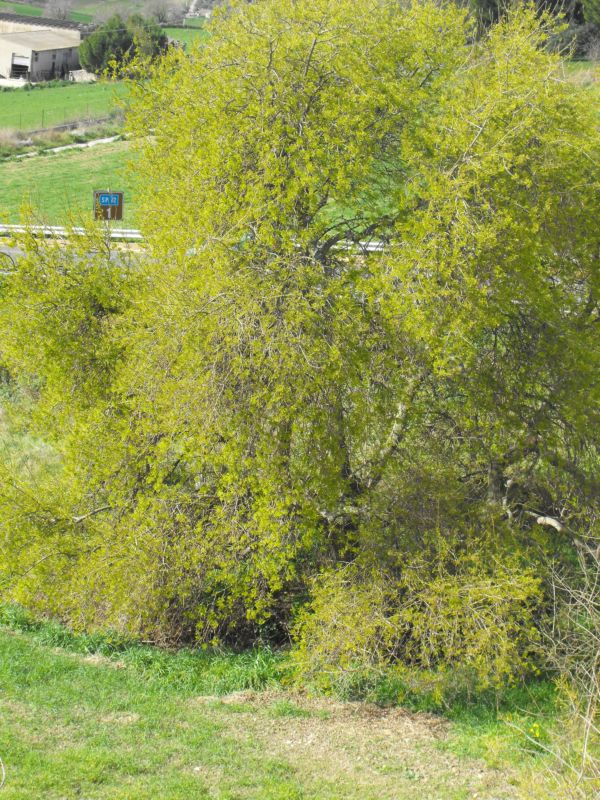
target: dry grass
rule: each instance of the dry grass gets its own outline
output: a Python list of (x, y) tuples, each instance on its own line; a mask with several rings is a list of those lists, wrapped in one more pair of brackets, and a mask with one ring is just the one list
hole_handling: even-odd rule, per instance
[(269, 758), (283, 759), (299, 773), (311, 775), (346, 787), (347, 797), (402, 798), (407, 797), (433, 798), (516, 798), (516, 790), (510, 785), (508, 773), (490, 769), (482, 761), (461, 759), (441, 747), (451, 731), (451, 723), (437, 716), (410, 712), (401, 708), (384, 709), (371, 704), (338, 702), (324, 698), (312, 698), (299, 694), (268, 692), (237, 692), (224, 697), (196, 697), (191, 705), (207, 707), (227, 720), (226, 731), (245, 746), (251, 742), (258, 743)]

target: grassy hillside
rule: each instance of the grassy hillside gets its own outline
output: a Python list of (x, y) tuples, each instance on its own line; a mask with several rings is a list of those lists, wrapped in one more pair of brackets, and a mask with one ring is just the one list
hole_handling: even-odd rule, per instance
[[(204, 27), (205, 23), (204, 18), (200, 17), (194, 17), (186, 20), (185, 27), (195, 27), (199, 28)], [(217, 4), (212, 4), (215, 5)]]
[(72, 84), (35, 88), (29, 91), (21, 89), (0, 92), (0, 127), (24, 131), (46, 128), (81, 119), (99, 118), (107, 116), (116, 108), (116, 98), (124, 96), (127, 90), (123, 84), (96, 83), (98, 84)]
[[(45, 14), (44, 3), (37, 4), (14, 2), (10, 2), (7, 0), (1, 0), (0, 5), (0, 11), (35, 17), (40, 17)], [(69, 19), (76, 22), (90, 22), (93, 18), (93, 14), (78, 10), (79, 3), (75, 2), (72, 10), (69, 14)]]
[(41, 221), (59, 225), (63, 224), (71, 217), (78, 219), (91, 216), (93, 189), (123, 190), (125, 194), (125, 226), (135, 226), (136, 194), (126, 168), (129, 146), (128, 142), (118, 142), (89, 149), (68, 151), (63, 153), (7, 162), (0, 166), (0, 219), (4, 222), (18, 222), (23, 204), (30, 202)]
[[(518, 738), (491, 713), (477, 718), (472, 714), (452, 723), (429, 715), (297, 695), (280, 688), (281, 660), (266, 650), (237, 655), (186, 652), (173, 654), (141, 646), (128, 646), (106, 637), (75, 636), (55, 625), (15, 625), (4, 610), (0, 615), (0, 753), (8, 774), (2, 797), (8, 800), (42, 796), (46, 800), (81, 797), (91, 800), (147, 800), (151, 798), (236, 800), (410, 800), (417, 796), (425, 800), (500, 800), (516, 797), (513, 781), (522, 767), (531, 768), (541, 757), (526, 755)], [(493, 754), (493, 767), (480, 757)]]

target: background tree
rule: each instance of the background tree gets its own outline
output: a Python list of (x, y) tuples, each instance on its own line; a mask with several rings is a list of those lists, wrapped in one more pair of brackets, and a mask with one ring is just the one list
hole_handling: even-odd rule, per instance
[(56, 19), (64, 20), (68, 19), (73, 6), (72, 0), (48, 0), (45, 5), (44, 10), (44, 15)]
[(132, 34), (135, 51), (142, 56), (150, 59), (155, 57), (162, 53), (166, 50), (168, 40), (166, 35), (155, 20), (146, 18), (138, 14), (129, 17), (127, 21), (127, 25)]
[(155, 0), (150, 5), (148, 9), (149, 14), (156, 19), (157, 22), (162, 24), (177, 21), (181, 21), (189, 3), (179, 0)]
[[(578, 57), (591, 57), (588, 53), (591, 44), (596, 40), (598, 33), (595, 24), (584, 10), (585, 3), (580, 0), (569, 0), (565, 2), (558, 0), (536, 0), (535, 6), (540, 14), (550, 14), (553, 18), (562, 22), (562, 27), (558, 26), (551, 38), (551, 45), (558, 52), (565, 54), (572, 54)], [(518, 4), (510, 0), (471, 0), (470, 9), (476, 20), (479, 33), (483, 32), (492, 24), (496, 22), (513, 7)], [(596, 0), (589, 0), (588, 5), (593, 5)]]
[(150, 58), (154, 57), (164, 51), (167, 45), (167, 38), (160, 27), (154, 20), (145, 18), (137, 14), (131, 16), (125, 20), (119, 15), (114, 15), (88, 37), (83, 40), (79, 50), (81, 63), (84, 68), (92, 72), (104, 72), (112, 63), (122, 64), (127, 57), (131, 57), (138, 53)]

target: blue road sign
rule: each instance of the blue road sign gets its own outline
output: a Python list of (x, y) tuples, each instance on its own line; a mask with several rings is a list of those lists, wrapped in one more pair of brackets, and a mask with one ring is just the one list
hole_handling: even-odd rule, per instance
[(119, 206), (120, 196), (117, 194), (100, 193), (98, 197), (98, 202), (101, 207), (115, 207)]
[(94, 190), (94, 215), (95, 219), (118, 221), (123, 219), (123, 208), (124, 196), (123, 192), (119, 192), (99, 190)]

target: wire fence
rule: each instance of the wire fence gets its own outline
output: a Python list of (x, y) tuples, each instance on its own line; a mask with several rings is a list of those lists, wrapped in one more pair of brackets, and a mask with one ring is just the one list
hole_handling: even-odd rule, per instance
[(117, 120), (123, 115), (117, 110), (107, 113), (106, 109), (100, 111), (87, 104), (76, 109), (65, 107), (56, 106), (33, 109), (25, 109), (12, 114), (1, 113), (0, 118), (0, 128), (31, 132), (47, 130), (69, 125), (98, 123), (113, 120)]

